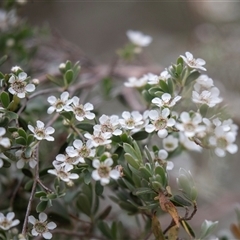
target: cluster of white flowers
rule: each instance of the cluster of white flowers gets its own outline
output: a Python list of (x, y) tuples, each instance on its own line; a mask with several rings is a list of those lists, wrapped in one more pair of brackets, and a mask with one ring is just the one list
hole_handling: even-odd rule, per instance
[(5, 217), (4, 214), (0, 212), (0, 229), (4, 230), (8, 230), (13, 227), (19, 224), (21, 222), (17, 219), (13, 220), (15, 216), (15, 213), (13, 212), (9, 212)]
[(25, 72), (21, 72), (17, 75), (16, 75), (12, 73), (11, 77), (9, 79), (10, 86), (8, 90), (12, 95), (15, 95), (20, 98), (25, 98), (27, 93), (29, 92), (33, 92), (35, 89), (35, 85), (31, 83), (29, 85), (26, 81), (28, 77), (26, 73)]
[(171, 77), (167, 70), (164, 70), (158, 75), (151, 73), (145, 74), (141, 77), (140, 78), (132, 77), (128, 78), (128, 81), (123, 84), (127, 87), (132, 87), (139, 88), (143, 87), (148, 84), (151, 85), (158, 85), (159, 81), (161, 80), (165, 82)]
[(39, 219), (37, 219), (33, 216), (32, 215), (28, 217), (28, 222), (32, 224), (33, 226), (32, 231), (31, 229), (31, 234), (34, 236), (41, 236), (46, 239), (51, 239), (52, 237), (52, 232), (51, 234), (49, 230), (51, 230), (55, 229), (57, 225), (53, 222), (48, 222), (47, 219), (47, 214), (46, 214), (43, 212), (42, 211), (39, 215)]
[(132, 43), (139, 47), (145, 47), (149, 45), (152, 41), (152, 37), (147, 35), (144, 35), (142, 32), (138, 31), (128, 30), (126, 34), (127, 34), (127, 36)]
[(213, 86), (213, 80), (206, 75), (201, 75), (196, 81), (195, 86), (194, 84), (194, 89), (192, 93), (192, 98), (193, 102), (200, 104), (206, 104), (210, 107), (214, 107), (217, 104), (221, 102), (222, 102), (222, 98), (219, 97), (220, 92), (218, 88)]
[(85, 118), (91, 120), (95, 118), (95, 114), (91, 112), (94, 108), (92, 104), (91, 103), (81, 104), (80, 102), (80, 98), (79, 98), (76, 96), (70, 99), (69, 97), (69, 93), (65, 91), (61, 94), (60, 98), (56, 98), (55, 96), (49, 96), (47, 100), (51, 105), (48, 109), (47, 111), (49, 115), (55, 111), (58, 112), (66, 111), (67, 112), (73, 112), (75, 117), (78, 121), (83, 121)]
[(16, 154), (16, 157), (20, 160), (18, 160), (16, 165), (18, 169), (22, 169), (25, 165), (27, 162), (31, 168), (35, 168), (35, 167), (37, 163), (36, 154), (35, 149), (32, 149), (32, 153), (31, 156), (27, 157), (25, 153), (24, 149), (23, 149), (16, 151), (15, 156)]

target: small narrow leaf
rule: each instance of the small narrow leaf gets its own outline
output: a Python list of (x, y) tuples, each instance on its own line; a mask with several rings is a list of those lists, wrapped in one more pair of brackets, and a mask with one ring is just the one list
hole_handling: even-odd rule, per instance
[(4, 108), (7, 108), (10, 102), (9, 94), (7, 92), (3, 91), (0, 96), (1, 102)]
[(139, 168), (139, 162), (138, 164), (137, 160), (136, 160), (132, 157), (133, 156), (128, 153), (125, 153), (124, 155), (126, 160), (128, 163), (129, 164), (134, 168), (137, 169)]
[(200, 73), (197, 71), (195, 71), (191, 73), (190, 74), (187, 78), (185, 82), (185, 86), (186, 86), (195, 80), (200, 76)]
[(44, 212), (47, 207), (48, 203), (48, 201), (43, 201), (41, 202), (37, 205), (36, 210), (39, 214), (39, 212)]

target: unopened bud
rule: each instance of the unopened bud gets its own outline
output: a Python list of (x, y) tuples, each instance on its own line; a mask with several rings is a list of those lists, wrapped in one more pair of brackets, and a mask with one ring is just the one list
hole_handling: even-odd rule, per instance
[(35, 85), (39, 85), (39, 79), (35, 79), (37, 78), (33, 79), (32, 78), (32, 83)]

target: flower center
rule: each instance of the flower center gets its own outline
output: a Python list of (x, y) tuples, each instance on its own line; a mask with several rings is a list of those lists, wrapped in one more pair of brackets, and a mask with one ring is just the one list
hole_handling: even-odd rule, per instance
[(69, 157), (69, 155), (66, 159), (66, 162), (70, 164), (76, 163), (75, 162), (77, 158), (78, 157)]
[(84, 158), (89, 156), (90, 152), (90, 150), (85, 146), (84, 146), (80, 149), (79, 154), (80, 156)]
[(62, 108), (64, 105), (63, 101), (59, 99), (58, 99), (56, 103), (55, 104), (56, 109), (62, 109)]
[(12, 84), (12, 88), (13, 88), (15, 92), (20, 93), (24, 93), (25, 91), (25, 89), (26, 83), (22, 81), (16, 81)]
[(47, 229), (46, 224), (41, 222), (37, 222), (34, 226), (35, 230), (40, 234), (41, 234), (47, 231)]
[(129, 118), (129, 119), (125, 121), (126, 125), (129, 127), (134, 127), (135, 126), (135, 122), (133, 118)]
[(194, 132), (195, 131), (195, 127), (192, 123), (188, 123), (184, 125), (185, 130), (188, 132)]
[(101, 165), (98, 169), (99, 176), (102, 178), (106, 178), (109, 177), (110, 168), (109, 167), (105, 165)]
[(157, 119), (154, 123), (154, 124), (156, 128), (156, 129), (160, 130), (161, 129), (165, 129), (167, 125), (167, 123), (166, 119), (162, 118)]
[(35, 133), (39, 138), (44, 138), (45, 137), (45, 133), (44, 129), (40, 129), (36, 128)]
[(101, 127), (101, 131), (104, 132), (113, 132), (114, 129), (113, 128), (111, 124), (109, 123), (105, 123), (107, 124), (103, 124)]
[(11, 224), (12, 223), (8, 221), (7, 218), (3, 218), (5, 219), (1, 222), (0, 223), (1, 226), (3, 226), (3, 228), (8, 228)]
[(223, 137), (221, 137), (217, 139), (217, 146), (222, 149), (225, 149), (226, 148), (228, 144), (227, 140)]
[(95, 136), (93, 139), (96, 143), (100, 143), (98, 144), (104, 143), (104, 141), (103, 137), (99, 136)]
[(65, 171), (61, 170), (58, 172), (58, 176), (59, 174), (60, 178), (65, 179), (69, 178), (68, 177), (68, 175)]
[(82, 105), (80, 105), (74, 108), (74, 110), (76, 115), (82, 117), (86, 116), (85, 115), (85, 112)]

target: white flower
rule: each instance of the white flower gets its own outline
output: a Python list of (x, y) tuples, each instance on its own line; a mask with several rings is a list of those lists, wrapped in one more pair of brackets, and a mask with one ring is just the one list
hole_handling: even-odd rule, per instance
[[(168, 156), (168, 152), (166, 150), (162, 149), (158, 151), (158, 159), (157, 159), (158, 161), (155, 162), (155, 166), (166, 164), (166, 170), (172, 170), (174, 166), (174, 163), (171, 161), (163, 161), (166, 160)], [(160, 161), (161, 164), (159, 164), (159, 160)]]
[(175, 124), (175, 120), (172, 118), (168, 118), (170, 114), (170, 110), (167, 108), (165, 108), (165, 109), (157, 111), (158, 110), (151, 110), (149, 113), (149, 117), (151, 121), (151, 124), (149, 124), (145, 127), (145, 131), (149, 133), (154, 132), (152, 131), (157, 131), (158, 136), (161, 138), (165, 138), (168, 134), (167, 127), (171, 127)]
[(217, 104), (221, 102), (222, 102), (222, 98), (219, 97), (220, 92), (218, 88), (214, 87), (208, 90), (205, 90), (200, 93), (199, 93), (195, 91), (192, 92), (192, 98), (193, 102), (202, 104), (206, 104), (210, 107), (214, 107)]
[(127, 36), (132, 43), (140, 47), (145, 47), (149, 45), (152, 41), (152, 37), (147, 35), (144, 35), (142, 32), (138, 31), (128, 30), (126, 34), (127, 34)]
[(64, 166), (58, 165), (54, 165), (55, 169), (52, 169), (48, 170), (48, 173), (55, 175), (63, 181), (65, 182), (69, 182), (72, 179), (77, 179), (79, 178), (78, 174), (69, 172), (73, 169), (73, 166), (68, 164)]
[(15, 214), (14, 212), (11, 212), (7, 213), (6, 217), (5, 218), (4, 214), (0, 213), (0, 229), (7, 230), (8, 230), (13, 227), (19, 224), (21, 222), (17, 219), (13, 220), (14, 216), (15, 218)]
[(18, 76), (15, 76), (13, 73), (9, 80), (9, 83), (11, 83), (11, 85), (9, 89), (8, 90), (12, 95), (16, 95), (20, 98), (25, 98), (27, 92), (33, 92), (35, 89), (35, 85), (33, 84), (27, 84), (27, 82), (25, 81), (27, 77), (27, 74), (24, 72), (20, 72)]
[(48, 108), (47, 113), (50, 114), (54, 112), (54, 111), (58, 112), (65, 111), (71, 111), (71, 108), (68, 106), (72, 103), (72, 99), (69, 99), (69, 93), (65, 91), (61, 94), (60, 98), (57, 99), (55, 96), (52, 96), (48, 97), (47, 101), (53, 106), (51, 106)]
[(11, 145), (9, 138), (5, 137), (1, 137), (6, 133), (6, 129), (2, 127), (0, 127), (0, 145), (4, 147), (5, 148), (9, 148)]
[(223, 121), (223, 122), (218, 119), (220, 118), (214, 118), (216, 119), (212, 119), (214, 120), (212, 121), (215, 126), (217, 127), (221, 126), (224, 131), (228, 131), (233, 133), (233, 134), (237, 135), (238, 127), (236, 124), (234, 124), (232, 119), (228, 119)]
[(144, 123), (143, 118), (143, 117), (138, 111), (134, 111), (130, 113), (131, 112), (125, 111), (122, 114), (123, 119), (119, 119), (120, 125), (121, 123), (122, 128), (130, 130), (137, 128)]
[(120, 172), (115, 169), (111, 169), (111, 165), (113, 164), (113, 160), (111, 158), (107, 158), (104, 162), (100, 162), (98, 159), (94, 159), (93, 162), (93, 167), (97, 169), (92, 172), (92, 178), (97, 181), (100, 180), (101, 184), (101, 185), (105, 185), (109, 183), (110, 182), (110, 178), (117, 179), (120, 177)]
[(11, 71), (15, 73), (19, 71), (19, 70), (23, 71), (21, 67), (17, 66), (15, 66), (11, 68)]
[(195, 113), (191, 118), (190, 115), (188, 112), (182, 112), (180, 116), (181, 122), (183, 123), (176, 123), (176, 128), (183, 132), (188, 137), (192, 137), (196, 134), (202, 131), (205, 131), (206, 127), (207, 126), (202, 125), (198, 125), (202, 122), (202, 117), (199, 113)]
[(209, 139), (209, 143), (213, 146), (215, 146), (215, 151), (216, 155), (220, 157), (224, 157), (226, 155), (226, 151), (232, 154), (236, 153), (238, 150), (238, 146), (235, 144), (232, 143), (236, 140), (236, 136), (234, 133), (230, 132), (226, 132), (222, 126), (219, 126), (215, 128), (214, 132), (214, 136), (211, 136)]
[[(53, 167), (61, 165), (63, 168), (66, 165), (77, 165), (79, 162), (79, 160), (77, 156), (69, 156), (69, 154), (58, 154), (53, 162), (53, 166), (55, 166)], [(67, 148), (66, 147), (66, 152), (71, 152), (72, 149), (70, 149), (71, 147)]]
[(146, 85), (148, 81), (148, 79), (147, 75), (145, 75), (140, 78), (132, 77), (128, 78), (128, 82), (126, 82), (123, 84), (127, 87), (134, 87), (138, 88), (142, 87)]
[(72, 111), (74, 112), (75, 116), (78, 121), (82, 121), (86, 118), (90, 120), (94, 119), (95, 118), (95, 114), (90, 111), (94, 109), (94, 108), (92, 104), (91, 103), (87, 103), (83, 105), (79, 103), (80, 99), (78, 97), (74, 96), (72, 99), (72, 103), (71, 110)]
[(54, 138), (49, 134), (53, 134), (55, 131), (55, 129), (51, 127), (49, 127), (45, 128), (44, 125), (45, 127), (44, 123), (39, 120), (37, 120), (37, 127), (34, 128), (32, 125), (28, 125), (28, 129), (33, 133), (34, 133), (34, 137), (38, 140), (44, 140), (44, 139), (48, 141), (54, 141)]
[(17, 167), (18, 169), (22, 169), (24, 167), (25, 163), (28, 163), (31, 168), (35, 168), (35, 167), (37, 163), (36, 157), (36, 153), (34, 149), (33, 148), (32, 153), (30, 157), (26, 157), (25, 153), (26, 152), (22, 150), (18, 150), (15, 154), (19, 159), (17, 163)]
[(152, 98), (152, 103), (158, 106), (159, 107), (167, 107), (169, 108), (174, 106), (181, 98), (181, 96), (177, 96), (173, 98), (171, 96), (169, 93), (164, 93), (161, 97), (161, 99), (157, 97), (156, 96), (153, 100)]
[(201, 147), (193, 141), (190, 140), (184, 133), (180, 132), (179, 133), (179, 142), (187, 149), (191, 151), (196, 151), (201, 152), (202, 148), (203, 147)]
[(198, 92), (202, 91), (203, 90), (207, 90), (213, 87), (214, 86), (213, 81), (213, 80), (206, 75), (201, 75), (196, 79), (196, 83), (194, 85), (194, 89)]
[(203, 70), (205, 71), (207, 70), (203, 67), (201, 66), (205, 65), (206, 62), (203, 59), (199, 58), (196, 59), (192, 57), (194, 56), (189, 52), (187, 52), (185, 53), (186, 57), (181, 55), (180, 55), (184, 61), (190, 68)]
[(49, 230), (52, 230), (56, 228), (56, 224), (53, 222), (47, 222), (47, 216), (45, 213), (41, 212), (39, 215), (39, 220), (37, 219), (33, 216), (32, 215), (28, 217), (28, 221), (32, 224), (33, 224), (33, 227), (31, 233), (33, 236), (37, 236), (39, 235), (46, 239), (51, 239), (52, 237), (52, 233), (49, 232)]
[(169, 136), (163, 139), (163, 145), (164, 149), (168, 151), (169, 152), (174, 151), (178, 146), (178, 142), (179, 142), (178, 138), (176, 138), (171, 135), (169, 135)]
[(155, 85), (159, 83), (159, 76), (155, 74), (149, 73), (145, 75), (147, 78), (147, 83), (151, 85)]
[(100, 131), (104, 133), (105, 132), (111, 133), (112, 134), (116, 136), (120, 135), (122, 134), (122, 130), (119, 129), (119, 125), (120, 125), (119, 121), (119, 117), (115, 115), (110, 116), (110, 117), (104, 114), (99, 118), (99, 120), (100, 124), (94, 126), (94, 130)]
[(89, 133), (85, 133), (84, 136), (88, 139), (90, 139), (93, 146), (96, 147), (97, 147), (101, 145), (105, 145), (111, 143), (111, 140), (108, 138), (111, 138), (111, 133), (107, 132), (103, 133), (100, 131), (94, 130), (94, 131), (92, 135)]
[(91, 140), (89, 140), (85, 143), (78, 139), (76, 139), (75, 141), (74, 139), (73, 146), (75, 147), (77, 154), (78, 161), (82, 163), (86, 163), (85, 162), (84, 158), (93, 157), (95, 156), (96, 151), (97, 150), (93, 149), (93, 145), (94, 146)]

